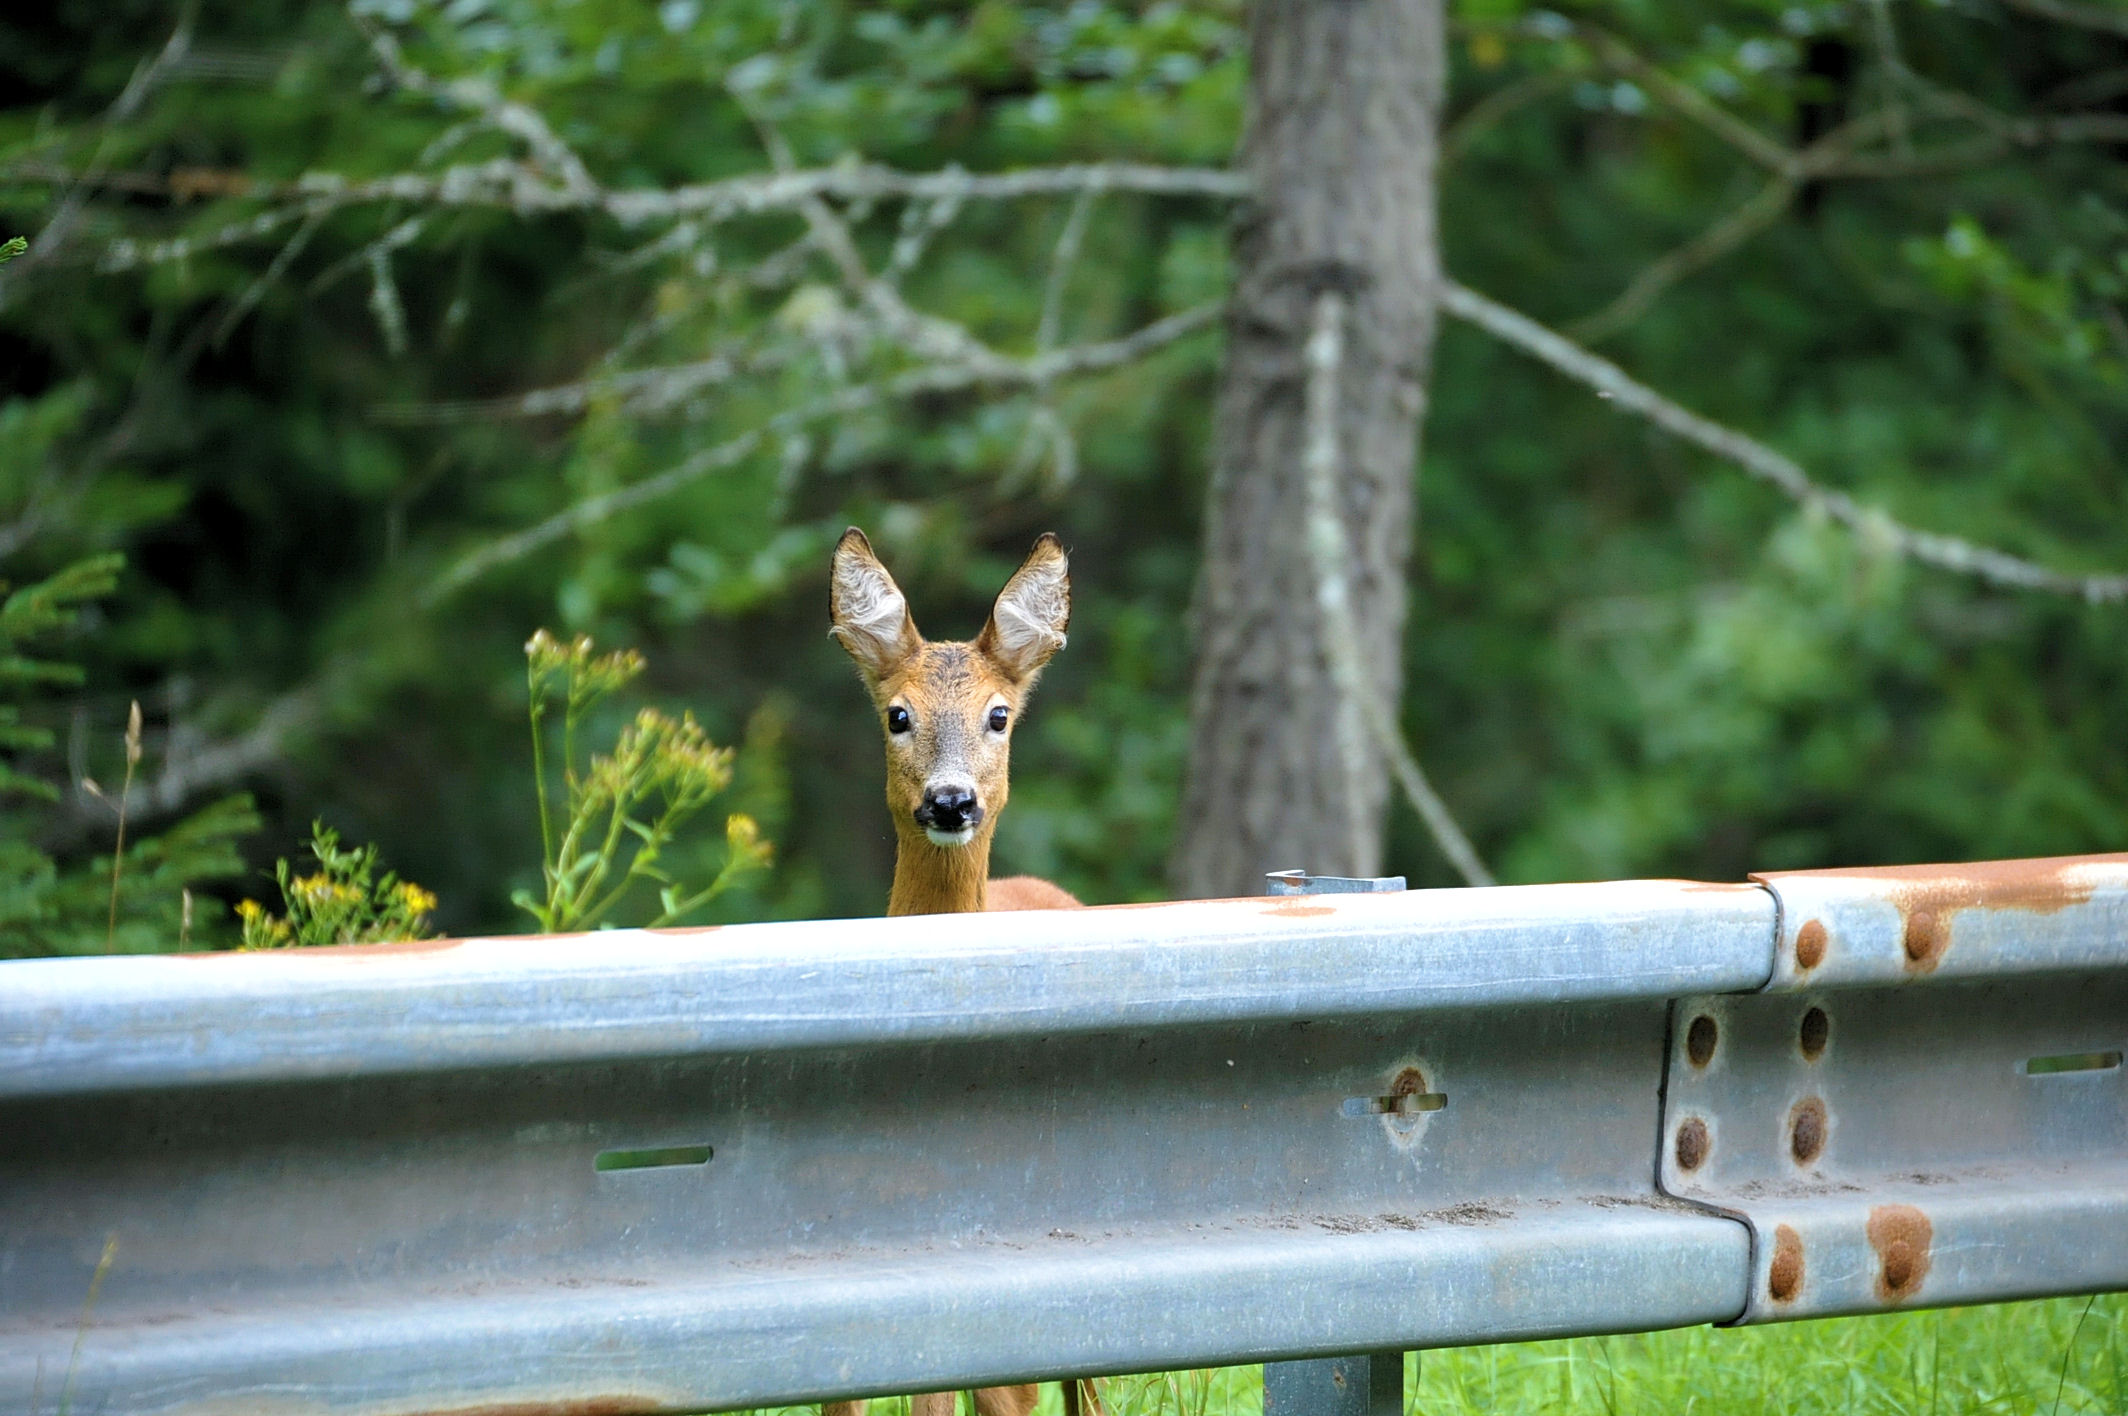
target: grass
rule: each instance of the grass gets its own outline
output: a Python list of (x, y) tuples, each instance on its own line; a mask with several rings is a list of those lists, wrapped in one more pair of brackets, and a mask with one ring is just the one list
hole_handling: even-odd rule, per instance
[[(1733, 1329), (1701, 1327), (1666, 1332), (1433, 1351), (1416, 1358), (1417, 1380), (1407, 1368), (1407, 1416), (1689, 1416), (2064, 1416), (2128, 1416), (2128, 1293)], [(1236, 1368), (1108, 1379), (1102, 1389), (1111, 1416), (1261, 1416), (1260, 1368)], [(1046, 1386), (1037, 1416), (1062, 1416), (1059, 1389)], [(875, 1400), (871, 1416), (906, 1416), (905, 1400)]]

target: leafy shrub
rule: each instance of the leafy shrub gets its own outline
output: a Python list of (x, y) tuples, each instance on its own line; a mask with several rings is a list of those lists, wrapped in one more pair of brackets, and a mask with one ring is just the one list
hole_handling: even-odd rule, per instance
[(378, 850), (374, 845), (342, 850), (337, 833), (314, 821), (311, 851), (319, 869), (295, 878), (285, 857), (276, 863), (276, 877), (286, 913), (276, 917), (251, 898), (239, 904), (244, 950), (403, 941), (429, 937), (427, 921), (438, 900), (430, 891), (389, 871), (377, 876)]

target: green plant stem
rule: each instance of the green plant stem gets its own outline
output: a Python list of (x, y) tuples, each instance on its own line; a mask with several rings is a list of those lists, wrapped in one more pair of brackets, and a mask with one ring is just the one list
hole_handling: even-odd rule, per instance
[(529, 665), (527, 673), (529, 696), (533, 762), (538, 813), (542, 836), (543, 865), (550, 869), (555, 860), (553, 836), (544, 763), (542, 723), (544, 712), (544, 697), (537, 671)]
[(578, 779), (575, 772), (576, 754), (576, 732), (582, 709), (572, 671), (572, 678), (567, 689), (564, 718), (563, 768), (570, 812), (574, 815), (577, 809)]
[(677, 903), (651, 921), (646, 927), (656, 928), (675, 923), (687, 914), (713, 900), (725, 890), (747, 864), (736, 855), (726, 862), (710, 885), (695, 895)]
[(582, 891), (582, 897), (589, 903), (576, 921), (580, 927), (591, 927), (625, 894), (634, 877), (634, 864), (613, 891), (602, 900), (597, 899), (598, 891), (609, 873), (620, 842), (620, 836), (627, 820), (626, 809), (629, 803), (624, 797), (617, 795), (595, 866)]
[(115, 930), (122, 870), (122, 861), (125, 841), (126, 817), (131, 783), (136, 765), (129, 753), (119, 801), (117, 829), (112, 861), (111, 882), (106, 945), (107, 950), (115, 948)]

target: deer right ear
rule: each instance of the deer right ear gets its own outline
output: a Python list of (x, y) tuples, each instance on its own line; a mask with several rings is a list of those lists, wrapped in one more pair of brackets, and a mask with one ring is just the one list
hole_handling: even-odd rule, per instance
[(834, 549), (831, 576), (831, 634), (844, 646), (868, 681), (875, 683), (891, 674), (923, 642), (909, 614), (906, 599), (859, 529), (850, 527)]

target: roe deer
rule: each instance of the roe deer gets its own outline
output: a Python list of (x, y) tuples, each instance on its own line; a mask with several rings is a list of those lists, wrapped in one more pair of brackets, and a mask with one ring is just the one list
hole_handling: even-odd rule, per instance
[[(1010, 734), (1044, 664), (1064, 644), (1070, 614), (1067, 555), (1054, 535), (1042, 535), (996, 600), (988, 622), (974, 641), (928, 643), (917, 631), (901, 591), (858, 529), (847, 530), (834, 550), (831, 580), (831, 632), (854, 660), (881, 717), (887, 756), (887, 801), (897, 835), (897, 860), (887, 913), (893, 915), (1080, 907), (1078, 900), (1051, 882), (1024, 876), (990, 880), (987, 865), (997, 820), (1007, 801)], [(979, 1416), (1029, 1416), (1038, 1398), (1034, 1383), (978, 1390), (973, 1397)], [(1092, 1381), (1064, 1382), (1066, 1416), (1102, 1416)], [(912, 1396), (910, 1416), (955, 1416), (953, 1392)], [(825, 1403), (823, 1416), (864, 1416), (864, 1401)]]

